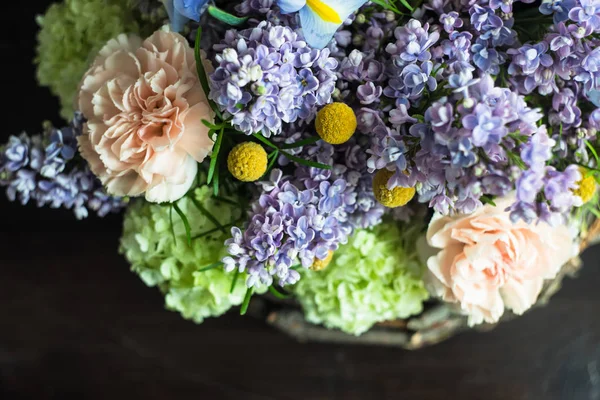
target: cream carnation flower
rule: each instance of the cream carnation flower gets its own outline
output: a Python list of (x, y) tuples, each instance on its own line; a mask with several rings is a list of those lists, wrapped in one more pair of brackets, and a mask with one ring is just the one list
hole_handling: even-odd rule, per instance
[(507, 307), (517, 314), (522, 314), (536, 302), (546, 279), (553, 279), (564, 264), (578, 254), (578, 248), (572, 231), (566, 226), (551, 226), (545, 223), (529, 225), (522, 221), (513, 224), (506, 209), (515, 199), (508, 197), (497, 201), (497, 206), (487, 205), (468, 215), (444, 216), (436, 214), (430, 223), (427, 233), (427, 240), (433, 251), (427, 262), (429, 273), (427, 280), (430, 292), (446, 301), (459, 303), (463, 312), (468, 315), (470, 325), (498, 322)]
[(208, 128), (202, 123), (203, 119), (213, 122), (214, 116), (198, 79), (193, 51), (184, 37), (176, 33), (163, 30), (156, 32), (143, 42), (139, 37), (122, 35), (108, 42), (100, 52), (94, 63), (83, 78), (79, 94), (79, 107), (88, 121), (79, 140), (81, 154), (90, 164), (92, 170), (100, 179), (109, 193), (119, 196), (138, 196), (144, 194), (147, 200), (153, 202), (163, 202), (174, 201), (184, 196), (191, 186), (197, 173), (197, 163), (202, 162), (213, 147), (213, 142), (208, 135)]

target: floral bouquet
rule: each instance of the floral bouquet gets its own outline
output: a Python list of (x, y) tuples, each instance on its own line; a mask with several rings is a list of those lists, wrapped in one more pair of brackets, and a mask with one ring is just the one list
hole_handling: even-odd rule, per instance
[(39, 17), (38, 80), (60, 98), (67, 127), (45, 126), (42, 134), (13, 136), (0, 152), (0, 180), (10, 200), (71, 209), (80, 218), (125, 210), (120, 250), (146, 285), (160, 288), (168, 308), (197, 323), (240, 305), (241, 314), (251, 313), (301, 339), (392, 344), (409, 348), (422, 347), (468, 327), (487, 327), (547, 301), (564, 276), (577, 271), (577, 256), (598, 233), (600, 161), (600, 0), (213, 0), (64, 0)]

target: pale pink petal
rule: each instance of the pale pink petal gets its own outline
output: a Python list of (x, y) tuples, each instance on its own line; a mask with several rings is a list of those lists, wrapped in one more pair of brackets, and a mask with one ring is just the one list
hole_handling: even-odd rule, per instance
[(181, 151), (174, 150), (168, 151), (155, 152), (153, 157), (144, 163), (142, 169), (149, 173), (168, 178), (174, 177), (186, 166), (182, 165), (187, 162), (187, 154)]
[(197, 171), (197, 162), (188, 156), (184, 165), (180, 169), (180, 173), (168, 179), (164, 178), (161, 182), (154, 185), (146, 191), (146, 200), (150, 202), (154, 202), (158, 203), (163, 202), (170, 202), (178, 200), (186, 194), (194, 182)]
[(535, 304), (543, 286), (543, 278), (539, 277), (538, 278), (520, 281), (513, 279), (507, 281), (500, 291), (504, 302), (505, 306), (510, 309), (516, 314), (521, 315)]
[(547, 224), (529, 225), (522, 222), (513, 223), (506, 208), (515, 201), (514, 195), (496, 200), (497, 208), (487, 204), (472, 214), (447, 217), (437, 215), (433, 217), (426, 235), (430, 246), (440, 250), (427, 261), (428, 272), (426, 282), (433, 282), (426, 287), (434, 294), (446, 301), (457, 302), (468, 317), (471, 325), (485, 322), (492, 323), (498, 321), (507, 307), (519, 315), (530, 308), (537, 300), (545, 279), (553, 279), (567, 261), (577, 254), (577, 246), (573, 233), (565, 226), (552, 227)]
[(179, 142), (177, 146), (186, 152), (195, 159), (199, 163), (203, 162), (212, 149), (214, 143), (208, 134), (210, 130), (201, 121), (206, 120), (212, 123), (214, 120), (213, 112), (207, 103), (198, 103), (188, 111), (184, 120), (184, 134)]
[(79, 140), (82, 156), (89, 161), (92, 170), (107, 187), (110, 194), (136, 196), (145, 193), (148, 200), (159, 202), (175, 200), (185, 194), (193, 182), (198, 169), (197, 162), (202, 161), (214, 146), (208, 135), (208, 129), (201, 123), (202, 119), (213, 120), (213, 116), (198, 79), (195, 67), (194, 51), (183, 36), (161, 29), (143, 42), (138, 37), (122, 35), (106, 44), (82, 80), (78, 100), (79, 107), (87, 121), (84, 134)]

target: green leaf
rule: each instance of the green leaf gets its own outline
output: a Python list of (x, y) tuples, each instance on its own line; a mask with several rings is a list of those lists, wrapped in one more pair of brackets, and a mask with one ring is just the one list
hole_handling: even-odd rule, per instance
[(270, 293), (276, 297), (280, 299), (287, 299), (291, 297), (292, 297), (292, 295), (287, 293), (283, 293), (275, 288), (274, 286), (270, 286), (269, 289)]
[(414, 11), (414, 8), (409, 4), (407, 0), (399, 0), (406, 8), (412, 12)]
[[(214, 131), (218, 131), (221, 127), (220, 125), (216, 125), (211, 123), (208, 121), (204, 119), (202, 119), (201, 122), (207, 127)], [(211, 134), (212, 133), (209, 133), (209, 138)]]
[(584, 140), (586, 145), (593, 155), (595, 159), (598, 166), (600, 166), (600, 159), (597, 152), (592, 145), (588, 140)]
[[(201, 85), (206, 96), (208, 99), (210, 93), (210, 89), (206, 72), (202, 60), (200, 48), (200, 44), (202, 35), (202, 30), (201, 26), (198, 26), (195, 43), (194, 50), (197, 72)], [(219, 109), (215, 103), (209, 99), (208, 102), (215, 113), (220, 120), (223, 120), (223, 117)]]
[(279, 150), (279, 148), (269, 140), (260, 134), (258, 133), (253, 133), (255, 134), (251, 135), (260, 141), (267, 146), (272, 148), (276, 150)]
[(241, 25), (249, 19), (247, 17), (241, 18), (228, 13), (212, 5), (208, 6), (208, 12), (211, 16), (220, 21), (229, 25), (233, 26), (237, 26)]
[(213, 233), (217, 232), (221, 230), (219, 227), (217, 227), (201, 233), (193, 237), (192, 236), (192, 240), (196, 240), (209, 235)]
[(299, 157), (293, 155), (284, 151), (281, 151), (282, 154), (292, 161), (293, 161), (299, 164), (326, 170), (330, 170), (332, 167), (329, 165), (324, 164), (317, 162), (312, 161), (303, 159)]
[(223, 126), (217, 136), (213, 150), (211, 156), (211, 160), (209, 169), (208, 173), (207, 182), (209, 184), (211, 183), (214, 175), (217, 164), (217, 160), (218, 158), (221, 145), (223, 139), (224, 131)]
[(280, 151), (276, 150), (270, 154), (269, 155), (270, 160), (264, 175), (262, 176), (265, 176), (270, 172), (278, 158), (279, 152)]
[(495, 207), (497, 206), (496, 204), (491, 197), (487, 196), (483, 195), (485, 196), (481, 196), (480, 199), (483, 204), (487, 204), (491, 205)]
[(243, 221), (243, 220), (244, 219), (240, 218), (230, 223), (226, 224), (221, 227), (217, 227), (201, 233), (193, 237), (192, 236), (192, 240), (200, 239), (201, 238), (217, 232), (222, 230), (222, 228), (230, 228)]
[(218, 201), (232, 205), (237, 206), (239, 205), (239, 202), (220, 196), (215, 195), (213, 198), (214, 199)]
[(257, 133), (251, 135), (260, 141), (267, 146), (279, 151), (289, 159), (299, 164), (317, 168), (328, 170), (330, 170), (332, 167), (328, 165), (308, 160), (303, 159), (299, 157), (293, 155), (283, 150), (282, 150), (269, 140), (263, 136)]
[(321, 138), (317, 136), (313, 137), (312, 137), (292, 143), (288, 144), (281, 145), (281, 149), (292, 149), (300, 147), (307, 145), (313, 144), (321, 140)]
[(600, 219), (600, 211), (598, 210), (594, 207), (589, 207), (588, 210), (598, 219)]
[(233, 293), (235, 289), (240, 273), (238, 268), (236, 268), (234, 274), (234, 278), (233, 276), (232, 283), (230, 289), (230, 293)]
[(219, 170), (219, 165), (217, 164), (215, 168), (215, 173), (213, 183), (213, 195), (216, 196), (218, 195), (219, 191), (219, 177), (220, 179)]
[(173, 202), (173, 207), (181, 219), (183, 223), (185, 228), (187, 241), (189, 247), (190, 246), (191, 248), (191, 227), (187, 218), (180, 208), (176, 202), (174, 204)]
[(203, 272), (220, 267), (221, 266), (224, 264), (223, 262), (219, 261), (201, 268), (197, 270), (199, 271), (197, 272)]
[(228, 233), (227, 232), (224, 226), (211, 214), (209, 212), (194, 196), (190, 196), (190, 198), (197, 209), (208, 219), (220, 230), (224, 233)]
[(248, 288), (240, 310), (240, 315), (245, 315), (247, 311), (251, 298), (253, 294), (254, 288)]
[(374, 3), (384, 8), (392, 11), (398, 14), (403, 15), (405, 14), (403, 13), (389, 1), (387, 0), (370, 0)]
[(172, 213), (173, 209), (173, 205), (171, 203), (169, 210), (170, 229), (174, 242), (175, 246), (177, 242), (177, 241), (174, 228)]

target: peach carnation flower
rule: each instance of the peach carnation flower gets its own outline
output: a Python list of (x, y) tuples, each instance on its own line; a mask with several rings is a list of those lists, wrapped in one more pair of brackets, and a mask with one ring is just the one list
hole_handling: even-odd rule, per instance
[(427, 281), (430, 292), (448, 302), (459, 302), (463, 312), (468, 315), (470, 325), (497, 322), (507, 308), (520, 315), (536, 303), (545, 279), (553, 279), (564, 264), (578, 253), (573, 233), (567, 226), (551, 226), (545, 223), (535, 225), (522, 222), (513, 223), (505, 210), (515, 199), (508, 197), (497, 201), (497, 206), (486, 205), (470, 215), (447, 216), (435, 215), (430, 223), (427, 233), (428, 244), (438, 253), (427, 259), (428, 271)]
[(78, 101), (80, 110), (88, 120), (83, 134), (79, 139), (80, 152), (111, 194), (119, 196), (136, 196), (144, 194), (147, 200), (153, 202), (175, 201), (185, 195), (193, 183), (197, 172), (197, 163), (202, 162), (214, 145), (202, 120), (213, 121), (214, 116), (197, 76), (194, 54), (186, 39), (177, 33), (162, 30), (156, 32), (143, 42), (139, 37), (122, 35), (106, 44), (82, 80)]

